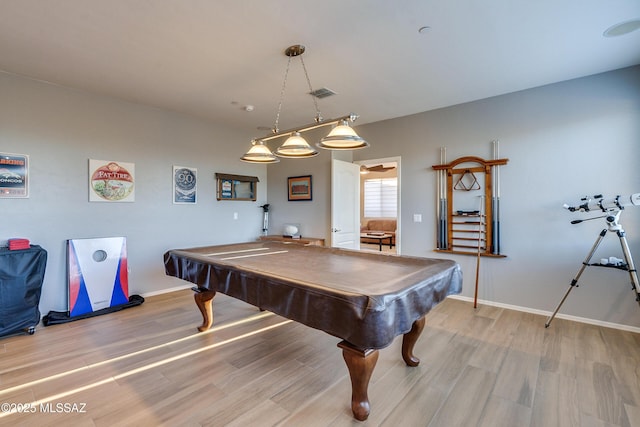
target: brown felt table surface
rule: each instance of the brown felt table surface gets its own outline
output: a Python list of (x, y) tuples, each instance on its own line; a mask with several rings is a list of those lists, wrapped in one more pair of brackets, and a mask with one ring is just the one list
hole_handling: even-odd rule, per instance
[(191, 282), (202, 288), (223, 293), (343, 339), (356, 347), (364, 349), (378, 349), (388, 346), (395, 336), (409, 332), (413, 323), (448, 295), (461, 292), (462, 276), (460, 268), (454, 261), (449, 260), (387, 255), (323, 247), (293, 245), (276, 242), (262, 241), (256, 242), (171, 250), (167, 251), (164, 256), (166, 274)]

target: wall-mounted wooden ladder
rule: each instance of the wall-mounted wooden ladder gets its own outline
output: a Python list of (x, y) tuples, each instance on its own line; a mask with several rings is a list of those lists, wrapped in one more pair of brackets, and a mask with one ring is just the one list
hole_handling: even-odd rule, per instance
[[(496, 240), (496, 234), (499, 228), (498, 217), (499, 206), (494, 193), (495, 178), (492, 174), (496, 167), (507, 163), (509, 159), (500, 159), (488, 160), (473, 156), (459, 157), (450, 163), (431, 166), (440, 173), (438, 181), (439, 191), (438, 213), (439, 217), (438, 250), (451, 253), (499, 257), (506, 256), (499, 253), (499, 245)], [(475, 197), (479, 195), (480, 201)], [(476, 191), (480, 193), (470, 194)]]

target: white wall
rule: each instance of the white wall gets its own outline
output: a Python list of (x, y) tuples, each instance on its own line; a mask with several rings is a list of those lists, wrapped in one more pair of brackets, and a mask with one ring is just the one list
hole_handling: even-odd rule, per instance
[[(42, 313), (67, 310), (65, 239), (116, 236), (127, 236), (130, 273), (130, 294), (148, 294), (175, 287), (188, 286), (186, 282), (165, 276), (162, 256), (167, 249), (256, 239), (262, 229), (262, 211), (259, 207), (266, 199), (266, 167), (247, 164), (238, 161), (252, 135), (178, 114), (0, 73), (0, 151), (30, 155), (30, 197), (26, 199), (0, 199), (0, 244), (10, 237), (24, 237), (45, 248), (49, 256), (40, 306)], [(136, 190), (135, 203), (88, 203), (88, 162), (89, 158), (135, 163)], [(215, 172), (259, 176), (257, 202), (215, 200)], [(172, 200), (172, 165), (188, 166), (198, 168), (198, 199), (196, 205), (173, 205)], [(233, 212), (238, 212), (238, 220), (233, 220)]]

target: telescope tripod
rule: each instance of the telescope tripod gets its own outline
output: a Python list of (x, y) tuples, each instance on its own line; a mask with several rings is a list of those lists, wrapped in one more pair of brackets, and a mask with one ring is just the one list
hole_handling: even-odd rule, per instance
[[(619, 217), (621, 212), (620, 210), (612, 214), (605, 216), (608, 228), (602, 230), (578, 272), (572, 281), (569, 287), (553, 313), (546, 321), (545, 327), (548, 327), (573, 288), (579, 286), (578, 281), (584, 270), (588, 266), (596, 266), (611, 267), (628, 271), (631, 281), (632, 289), (636, 295), (636, 300), (640, 305), (640, 285), (637, 272), (635, 268), (623, 228), (619, 223)], [(607, 231), (614, 232), (618, 235), (623, 252), (625, 264), (620, 265), (594, 264), (590, 264), (590, 261), (601, 242), (607, 233)]]

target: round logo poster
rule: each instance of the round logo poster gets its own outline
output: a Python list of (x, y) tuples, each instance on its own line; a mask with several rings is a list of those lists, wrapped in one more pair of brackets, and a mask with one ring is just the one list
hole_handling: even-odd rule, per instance
[[(109, 162), (98, 167), (92, 166), (91, 168), (92, 172), (90, 180), (90, 184), (93, 191), (100, 198), (105, 201), (123, 201), (133, 194), (134, 186), (134, 182), (133, 169), (131, 172), (126, 168), (116, 162)], [(94, 197), (89, 200), (96, 200)]]
[(175, 186), (174, 203), (196, 203), (196, 183), (197, 185), (196, 169), (181, 167), (174, 167), (174, 180)]

